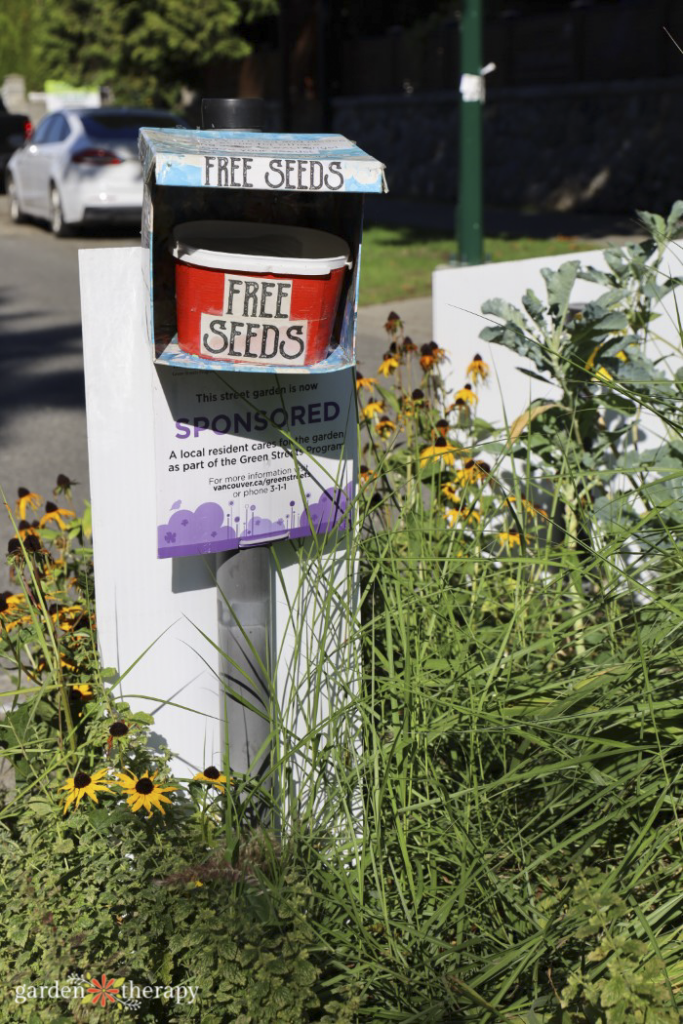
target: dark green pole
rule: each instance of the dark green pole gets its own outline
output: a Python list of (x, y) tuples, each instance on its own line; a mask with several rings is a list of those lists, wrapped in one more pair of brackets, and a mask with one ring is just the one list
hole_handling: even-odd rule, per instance
[(463, 5), (460, 26), (460, 117), (459, 188), (457, 210), (457, 231), (459, 255), (459, 262), (463, 264), (478, 264), (483, 262), (483, 200), (482, 177), (482, 108), (484, 96), (484, 79), (481, 75), (482, 63), (482, 38), (483, 0), (463, 0)]

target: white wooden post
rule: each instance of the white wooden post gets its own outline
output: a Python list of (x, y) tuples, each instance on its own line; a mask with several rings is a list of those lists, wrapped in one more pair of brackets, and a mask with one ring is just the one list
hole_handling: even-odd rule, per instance
[[(214, 556), (158, 559), (152, 390), (156, 371), (145, 335), (145, 300), (138, 248), (81, 250), (80, 269), (98, 632), (102, 661), (123, 676), (117, 691), (136, 708), (155, 714), (154, 735), (177, 755), (172, 768), (181, 777), (223, 760), (223, 697), (219, 673), (217, 606)], [(355, 627), (348, 610), (357, 600), (357, 580), (348, 556), (346, 539), (328, 554), (323, 577), (311, 586), (299, 564), (298, 547), (285, 540), (273, 546), (283, 575), (275, 584), (273, 599), (279, 706), (289, 708), (289, 726), (298, 736), (322, 726), (328, 712), (358, 680), (355, 647), (347, 642)], [(311, 664), (323, 665), (323, 699), (313, 708), (307, 700)], [(341, 392), (352, 388), (351, 369), (339, 372)], [(356, 460), (356, 436), (352, 430), (346, 445), (346, 457)], [(331, 600), (329, 622), (324, 627), (320, 604)]]

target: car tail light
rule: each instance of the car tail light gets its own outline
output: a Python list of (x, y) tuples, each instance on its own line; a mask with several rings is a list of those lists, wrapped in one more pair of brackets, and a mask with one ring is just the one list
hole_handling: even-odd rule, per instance
[(112, 152), (108, 150), (100, 148), (87, 148), (76, 153), (72, 157), (72, 162), (78, 164), (85, 164), (101, 166), (104, 165), (121, 164), (122, 160)]
[(33, 132), (33, 126), (30, 120), (26, 120), (24, 124), (24, 136), (25, 140), (29, 139)]

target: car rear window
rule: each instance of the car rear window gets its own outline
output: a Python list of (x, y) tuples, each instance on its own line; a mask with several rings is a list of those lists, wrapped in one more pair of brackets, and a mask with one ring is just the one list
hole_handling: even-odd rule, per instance
[(94, 114), (80, 115), (87, 134), (92, 138), (101, 138), (136, 141), (140, 127), (165, 128), (171, 128), (178, 125), (185, 126), (182, 118), (172, 114), (167, 115), (157, 113), (143, 114), (109, 114), (100, 113)]

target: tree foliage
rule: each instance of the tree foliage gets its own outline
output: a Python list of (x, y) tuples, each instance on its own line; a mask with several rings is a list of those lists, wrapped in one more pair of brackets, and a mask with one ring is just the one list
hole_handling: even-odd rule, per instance
[(37, 26), (40, 22), (41, 8), (40, 0), (4, 0), (0, 7), (0, 84), (8, 74), (24, 74), (28, 89), (36, 89), (42, 86), (39, 64), (37, 59), (35, 42)]
[(206, 68), (222, 60), (242, 58), (250, 53), (250, 44), (240, 32), (240, 27), (260, 16), (275, 13), (278, 0), (202, 0), (202, 4), (188, 4), (181, 0), (47, 0), (37, 48), (46, 76), (67, 80), (75, 85), (110, 86), (119, 102), (152, 105), (177, 103), (181, 86), (199, 87)]

